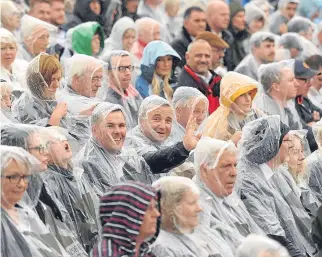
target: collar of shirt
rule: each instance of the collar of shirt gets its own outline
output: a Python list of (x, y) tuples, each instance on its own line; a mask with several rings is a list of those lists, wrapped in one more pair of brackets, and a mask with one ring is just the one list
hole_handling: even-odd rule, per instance
[(216, 33), (218, 32), (216, 32), (212, 29), (211, 28), (211, 32), (217, 35), (221, 38), (222, 38), (222, 32)]
[(202, 79), (206, 84), (209, 84), (209, 82), (211, 79), (212, 75), (210, 71), (208, 71), (207, 76), (199, 75), (201, 74), (196, 73), (196, 75)]
[(270, 167), (265, 163), (260, 165), (259, 165), (267, 181), (274, 175), (274, 173)]

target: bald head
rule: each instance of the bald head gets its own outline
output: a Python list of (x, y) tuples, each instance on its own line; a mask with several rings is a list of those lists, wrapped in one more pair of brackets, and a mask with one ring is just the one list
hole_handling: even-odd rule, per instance
[(224, 2), (220, 0), (214, 0), (208, 3), (206, 13), (207, 21), (212, 30), (213, 30), (217, 33), (219, 33), (223, 30), (227, 29), (229, 25), (230, 19), (230, 10), (228, 5)]
[(186, 60), (189, 67), (195, 72), (201, 75), (207, 75), (208, 71), (211, 66), (211, 57), (212, 51), (211, 47), (207, 41), (200, 39), (191, 43), (188, 47), (188, 49), (186, 53)]
[(147, 44), (152, 41), (155, 40), (160, 40), (160, 23), (153, 19), (151, 18), (146, 17), (139, 19), (136, 21), (136, 25), (138, 33), (138, 39), (146, 43)]

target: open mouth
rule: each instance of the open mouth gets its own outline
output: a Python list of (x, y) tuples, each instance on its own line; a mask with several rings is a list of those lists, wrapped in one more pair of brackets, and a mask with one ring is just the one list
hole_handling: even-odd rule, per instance
[(115, 138), (113, 139), (116, 144), (118, 145), (122, 142), (122, 138)]

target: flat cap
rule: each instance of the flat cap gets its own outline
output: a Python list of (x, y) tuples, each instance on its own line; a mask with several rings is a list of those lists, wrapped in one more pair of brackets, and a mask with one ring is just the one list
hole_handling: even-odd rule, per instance
[(213, 33), (208, 31), (203, 31), (205, 32), (201, 32), (196, 38), (196, 40), (201, 39), (207, 41), (210, 45), (212, 47), (224, 48), (225, 49), (229, 48), (229, 44), (217, 35)]

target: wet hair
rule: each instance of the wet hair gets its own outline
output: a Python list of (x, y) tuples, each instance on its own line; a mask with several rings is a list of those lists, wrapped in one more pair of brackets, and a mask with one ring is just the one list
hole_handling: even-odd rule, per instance
[(320, 55), (313, 55), (311, 56), (306, 59), (305, 58), (305, 63), (312, 69), (318, 71), (322, 66), (322, 56)]

